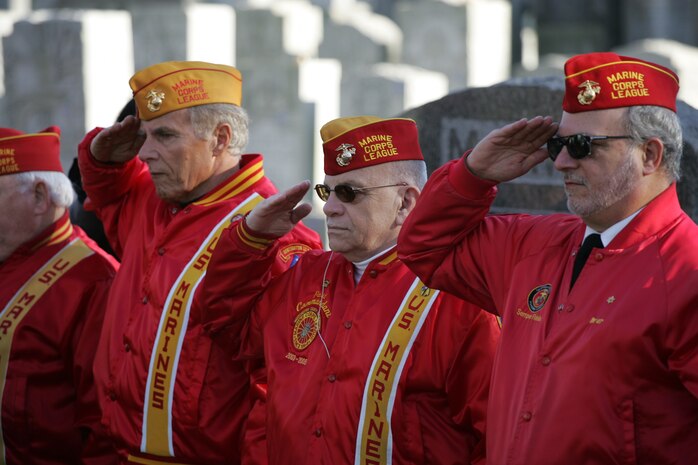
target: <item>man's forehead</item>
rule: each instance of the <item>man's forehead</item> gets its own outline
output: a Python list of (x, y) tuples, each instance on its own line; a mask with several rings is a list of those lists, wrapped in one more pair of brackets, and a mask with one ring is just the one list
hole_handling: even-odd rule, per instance
[(145, 121), (141, 119), (141, 125), (144, 129), (151, 130), (158, 128), (181, 128), (190, 125), (190, 121), (189, 114), (187, 109), (183, 109), (170, 112), (160, 117)]
[(574, 113), (563, 112), (558, 131), (559, 134), (567, 135), (570, 130), (576, 133), (587, 133), (592, 136), (600, 130), (617, 129), (621, 129), (625, 121), (624, 117), (627, 112), (627, 108), (613, 108), (608, 109)]
[(349, 184), (356, 187), (370, 185), (378, 180), (385, 179), (386, 169), (387, 164), (382, 164), (358, 169), (335, 175), (326, 175), (324, 182), (328, 185), (333, 186), (339, 184)]

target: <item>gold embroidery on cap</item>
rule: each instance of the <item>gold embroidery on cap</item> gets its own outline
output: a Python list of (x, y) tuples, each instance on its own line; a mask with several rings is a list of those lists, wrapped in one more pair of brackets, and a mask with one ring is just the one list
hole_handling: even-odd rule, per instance
[(351, 162), (354, 154), (355, 154), (356, 150), (352, 144), (345, 143), (337, 147), (336, 151), (341, 151), (341, 153), (336, 157), (336, 161), (339, 166), (344, 167), (348, 166)]
[(149, 111), (153, 112), (157, 112), (161, 107), (165, 98), (165, 93), (156, 89), (151, 89), (145, 97), (147, 101), (147, 107)]
[(577, 87), (583, 88), (579, 93), (577, 97), (579, 103), (583, 105), (587, 105), (591, 104), (598, 94), (600, 94), (601, 90), (599, 83), (589, 80), (583, 82)]

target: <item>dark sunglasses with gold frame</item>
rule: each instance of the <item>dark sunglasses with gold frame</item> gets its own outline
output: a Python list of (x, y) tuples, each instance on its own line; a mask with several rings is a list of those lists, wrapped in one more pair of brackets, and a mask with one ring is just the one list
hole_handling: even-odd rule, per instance
[(402, 186), (407, 186), (408, 184), (402, 181), (401, 183), (368, 187), (356, 187), (346, 184), (339, 184), (332, 189), (325, 184), (319, 184), (315, 185), (314, 189), (320, 199), (325, 202), (329, 199), (330, 194), (334, 192), (337, 197), (341, 202), (350, 203), (354, 201), (357, 194), (370, 190), (389, 187)]

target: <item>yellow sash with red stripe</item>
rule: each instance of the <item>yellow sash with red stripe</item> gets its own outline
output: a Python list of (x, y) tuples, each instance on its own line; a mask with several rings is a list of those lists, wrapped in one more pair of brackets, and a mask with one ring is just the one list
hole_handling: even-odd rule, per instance
[(357, 430), (355, 465), (388, 465), (392, 463), (392, 435), (391, 426), (392, 412), (398, 385), (408, 355), (439, 292), (428, 288), (417, 278), (412, 284), (401, 304), (374, 358), (367, 380), (362, 403), (361, 414)]
[(223, 230), (227, 227), (234, 216), (246, 214), (264, 198), (255, 192), (223, 218), (211, 231), (170, 289), (160, 320), (151, 356), (145, 393), (142, 430), (141, 452), (162, 456), (174, 456), (172, 432), (172, 404), (176, 375), (182, 346), (187, 328), (193, 295), (204, 276), (212, 253)]
[[(60, 250), (37, 271), (16, 293), (0, 313), (0, 406), (1, 406), (14, 333), (23, 319), (47, 291), (63, 276), (83, 259), (95, 253), (81, 240), (76, 238)], [(2, 453), (0, 463), (5, 464), (5, 447), (1, 423), (0, 426), (0, 449)]]

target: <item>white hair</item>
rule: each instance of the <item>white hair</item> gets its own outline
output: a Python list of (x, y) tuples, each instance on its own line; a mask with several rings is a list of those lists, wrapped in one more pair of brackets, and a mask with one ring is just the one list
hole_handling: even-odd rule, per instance
[(201, 139), (207, 140), (219, 123), (228, 123), (232, 128), (231, 140), (227, 149), (232, 156), (241, 155), (248, 142), (249, 134), (249, 119), (246, 111), (242, 108), (233, 104), (224, 104), (218, 103), (214, 104), (199, 105), (189, 108), (190, 119), (195, 135)]
[(52, 202), (57, 207), (63, 207), (68, 208), (73, 202), (75, 198), (75, 193), (70, 180), (64, 173), (55, 171), (30, 171), (20, 173), (13, 175), (17, 181), (20, 188), (26, 191), (32, 189), (36, 182), (43, 182), (46, 187)]

